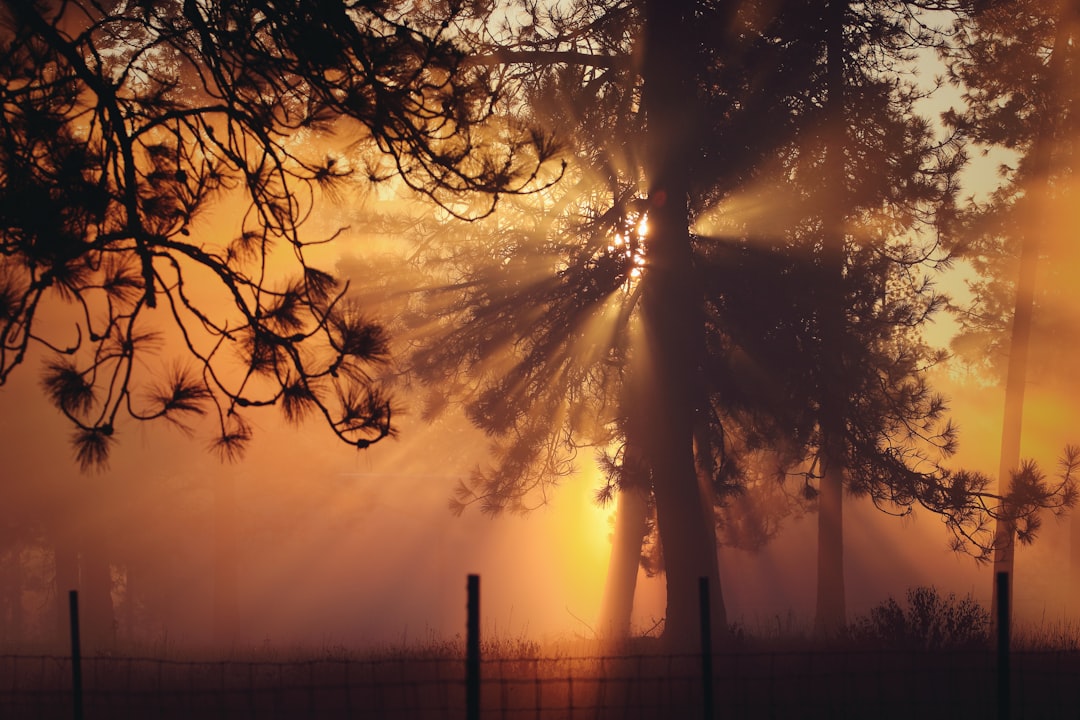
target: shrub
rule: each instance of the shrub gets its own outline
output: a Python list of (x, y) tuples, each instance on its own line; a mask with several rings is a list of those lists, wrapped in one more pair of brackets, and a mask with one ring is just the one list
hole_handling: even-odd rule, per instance
[(922, 649), (966, 649), (987, 647), (990, 635), (990, 613), (969, 595), (959, 600), (953, 593), (943, 598), (934, 587), (921, 586), (907, 590), (907, 608), (903, 607), (892, 597), (871, 609), (868, 615), (857, 618), (850, 628), (851, 637), (855, 640), (889, 648)]

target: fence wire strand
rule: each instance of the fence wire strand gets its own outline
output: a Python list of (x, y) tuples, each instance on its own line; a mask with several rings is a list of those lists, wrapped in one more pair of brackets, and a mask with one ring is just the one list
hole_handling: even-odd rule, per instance
[[(459, 658), (319, 659), (288, 661), (244, 660), (188, 660), (102, 655), (82, 658), (85, 717), (89, 720), (121, 718), (217, 718), (221, 720), (314, 718), (450, 720), (465, 718), (465, 661)], [(993, 652), (802, 651), (718, 653), (713, 656), (713, 682), (718, 718), (963, 718), (994, 717), (995, 662)], [(702, 677), (699, 655), (486, 658), (481, 661), (481, 717), (491, 720), (585, 720), (701, 717)], [(71, 659), (62, 655), (0, 655), (0, 718), (71, 718)], [(1066, 718), (1080, 713), (1080, 652), (1013, 652), (1012, 673), (1014, 716), (1026, 718)]]

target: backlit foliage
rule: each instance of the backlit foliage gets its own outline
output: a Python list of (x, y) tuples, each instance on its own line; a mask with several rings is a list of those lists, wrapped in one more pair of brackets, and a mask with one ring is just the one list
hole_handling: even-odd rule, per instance
[(934, 587), (921, 586), (907, 590), (905, 607), (892, 598), (871, 608), (868, 615), (857, 618), (848, 631), (852, 639), (872, 646), (900, 650), (981, 650), (988, 646), (990, 639), (990, 613), (971, 597), (957, 598), (953, 593), (943, 597)]
[(1019, 258), (1023, 244), (1037, 247), (1040, 264), (1033, 300), (1031, 351), (1034, 366), (1062, 387), (1053, 391), (1075, 392), (1072, 351), (1080, 318), (1073, 302), (1078, 247), (1074, 240), (1078, 224), (1075, 210), (1080, 189), (1074, 168), (1080, 134), (1080, 57), (1076, 51), (1080, 38), (1080, 6), (1072, 0), (1045, 2), (1022, 0), (1008, 3), (974, 3), (957, 24), (958, 42), (944, 54), (951, 82), (964, 90), (966, 104), (945, 114), (944, 120), (971, 142), (1001, 158), (994, 181), (993, 192), (971, 204), (949, 239), (977, 275), (967, 283), (971, 298), (953, 308), (961, 330), (951, 343), (958, 359), (988, 380), (1004, 380), (1010, 354), (1011, 322), (1016, 303)]
[[(829, 97), (821, 4), (798, 3), (767, 9), (743, 2), (733, 22), (717, 4), (701, 3), (685, 41), (695, 46), (699, 107), (686, 107), (695, 149), (686, 171), (691, 184), (688, 208), (696, 275), (684, 281), (701, 289), (699, 318), (669, 317), (664, 322), (702, 322), (694, 444), (698, 473), (712, 491), (722, 538), (756, 548), (778, 532), (781, 519), (815, 502), (824, 470), (826, 414), (833, 415), (847, 490), (897, 515), (922, 506), (944, 518), (961, 547), (984, 559), (992, 543), (987, 524), (1007, 513), (1036, 519), (1040, 508), (1058, 510), (1071, 504), (1071, 473), (1022, 499), (997, 495), (975, 474), (946, 468), (958, 440), (944, 400), (928, 383), (927, 370), (945, 358), (925, 341), (921, 331), (945, 301), (932, 284), (934, 268), (949, 260), (938, 239), (956, 225), (957, 175), (966, 157), (955, 137), (937, 137), (931, 122), (916, 111), (924, 91), (904, 75), (917, 52), (943, 40), (907, 3), (850, 4), (844, 16), (843, 115), (830, 122), (822, 99)], [(632, 250), (632, 232), (648, 207), (639, 198), (650, 183), (641, 163), (648, 124), (640, 106), (640, 3), (566, 3), (553, 10), (525, 2), (501, 24), (462, 25), (478, 36), (478, 64), (499, 65), (521, 97), (520, 112), (568, 130), (566, 145), (574, 155), (563, 184), (534, 204), (507, 203), (497, 219), (463, 228), (423, 219), (414, 225), (424, 298), (431, 303), (409, 369), (438, 395), (438, 406), (459, 398), (474, 423), (492, 436), (493, 461), (459, 486), (450, 506), (457, 512), (474, 503), (486, 512), (529, 509), (541, 503), (583, 450), (600, 455), (606, 480), (596, 497), (610, 501), (622, 482), (648, 485), (666, 468), (629, 469), (624, 462), (632, 443), (634, 327), (639, 301), (648, 290), (649, 254)], [(824, 270), (831, 227), (841, 228), (836, 272)], [(826, 166), (831, 147), (843, 166), (835, 186)], [(647, 438), (651, 419), (638, 415), (638, 438)], [(642, 283), (627, 283), (637, 266), (643, 269)]]
[[(378, 364), (385, 359), (386, 337), (367, 315), (343, 301), (344, 285), (308, 262), (312, 246), (335, 238), (301, 233), (319, 200), (340, 198), (344, 188), (396, 177), (455, 215), (491, 213), (498, 196), (535, 190), (538, 169), (555, 149), (540, 132), (491, 118), (498, 87), (486, 70), (462, 66), (463, 55), (445, 35), (446, 22), (418, 28), (401, 15), (395, 3), (339, 2), (41, 2), (14, 0), (0, 9), (0, 385), (36, 349), (47, 355), (42, 382), (49, 398), (73, 423), (77, 459), (84, 468), (104, 464), (122, 415), (141, 420), (164, 418), (187, 428), (189, 420), (206, 413), (217, 418), (216, 447), (225, 458), (238, 458), (252, 433), (245, 408), (278, 404), (290, 421), (319, 415), (341, 439), (362, 448), (392, 433), (390, 404), (377, 383)], [(213, 202), (243, 209), (232, 230), (204, 217)], [(143, 359), (177, 345), (186, 359), (170, 373)], [(348, 138), (344, 151), (327, 153), (331, 137)]]

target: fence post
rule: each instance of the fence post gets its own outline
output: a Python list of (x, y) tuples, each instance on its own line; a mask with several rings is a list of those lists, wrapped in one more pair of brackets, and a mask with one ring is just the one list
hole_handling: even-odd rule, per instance
[(73, 714), (74, 720), (83, 720), (83, 697), (81, 663), (81, 651), (78, 604), (78, 590), (70, 590), (69, 595), (69, 609), (71, 644), (72, 689), (73, 703)]
[(996, 574), (996, 591), (998, 600), (996, 624), (997, 630), (997, 704), (999, 720), (1008, 720), (1011, 713), (1010, 643), (1010, 628), (1011, 616), (1009, 582), (1009, 573), (1003, 571)]
[(466, 678), (466, 720), (479, 720), (480, 714), (480, 650), (479, 575), (469, 574), (467, 580), (467, 637)]
[(714, 720), (713, 665), (711, 621), (711, 611), (708, 578), (702, 576), (699, 580), (699, 598), (701, 642), (701, 665), (703, 688), (703, 717), (707, 720)]

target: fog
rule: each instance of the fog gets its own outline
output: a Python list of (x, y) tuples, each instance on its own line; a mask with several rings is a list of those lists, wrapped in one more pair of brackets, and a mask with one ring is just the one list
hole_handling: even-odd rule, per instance
[[(112, 606), (84, 620), (87, 634), (102, 643), (167, 650), (186, 647), (226, 652), (258, 648), (381, 648), (451, 642), (464, 635), (466, 575), (477, 572), (482, 581), (482, 629), (485, 636), (510, 641), (571, 642), (596, 639), (615, 506), (599, 507), (593, 498), (602, 481), (592, 453), (581, 451), (575, 461), (576, 472), (547, 494), (547, 501), (528, 514), (490, 517), (471, 506), (459, 518), (447, 508), (456, 484), (487, 460), (489, 439), (453, 410), (425, 420), (419, 396), (399, 387), (398, 436), (359, 451), (338, 441), (319, 422), (287, 426), (273, 407), (251, 413), (254, 439), (241, 462), (225, 463), (207, 448), (214, 429), (195, 425), (190, 435), (164, 422), (120, 424), (108, 470), (82, 473), (69, 443), (71, 428), (45, 398), (39, 384), (41, 356), (31, 356), (0, 391), (0, 444), (5, 537), (0, 643), (34, 645), (64, 643), (64, 587), (57, 586), (58, 546), (79, 554), (84, 587), (92, 564), (109, 568)], [(949, 549), (949, 534), (938, 517), (924, 510), (900, 519), (878, 511), (868, 501), (849, 498), (845, 504), (845, 570), (849, 620), (919, 584), (990, 603), (991, 569)], [(720, 548), (722, 592), (730, 621), (757, 635), (810, 633), (815, 598), (816, 513), (787, 516), (777, 537), (758, 551)], [(1065, 443), (1076, 442), (1076, 387), (1056, 337), (1049, 331), (1036, 336), (1025, 410), (1023, 457), (1037, 459), (1049, 475)], [(956, 359), (933, 371), (933, 384), (950, 398), (950, 414), (960, 429), (959, 453), (948, 464), (995, 475), (1002, 423), (1003, 389)], [(1074, 621), (1069, 614), (1070, 521), (1049, 517), (1034, 546), (1019, 549), (1014, 602), (1019, 621), (1038, 625)], [(632, 624), (636, 632), (658, 632), (664, 613), (664, 581), (640, 571)], [(385, 240), (353, 233), (343, 244), (314, 257), (314, 266), (356, 267), (358, 257), (387, 251)], [(312, 233), (356, 222), (359, 210), (346, 208), (321, 216)], [(168, 335), (158, 353), (148, 356), (140, 371), (153, 375), (178, 352)], [(930, 329), (936, 342), (947, 346), (956, 327), (944, 317)], [(964, 271), (940, 277), (941, 288), (962, 297)], [(367, 303), (379, 300), (369, 277), (349, 278)], [(215, 227), (228, 226), (229, 210), (220, 206), (206, 221)]]
[[(5, 536), (3, 643), (37, 645), (58, 642), (63, 588), (53, 586), (55, 539), (63, 535), (83, 558), (98, 557), (109, 566), (115, 641), (129, 646), (157, 648), (379, 648), (453, 641), (464, 633), (466, 575), (477, 572), (482, 577), (482, 626), (485, 636), (506, 640), (571, 641), (594, 638), (609, 551), (613, 506), (599, 507), (592, 498), (601, 480), (590, 454), (579, 455), (576, 472), (550, 494), (549, 502), (526, 515), (487, 516), (470, 507), (459, 518), (447, 509), (455, 484), (483, 461), (488, 439), (450, 412), (431, 422), (406, 406), (398, 421), (399, 436), (361, 451), (342, 445), (319, 425), (285, 426), (271, 408), (254, 415), (255, 437), (243, 461), (224, 464), (206, 448), (206, 433), (188, 435), (165, 424), (128, 422), (118, 428), (118, 444), (107, 470), (84, 474), (74, 461), (67, 424), (42, 396), (34, 358), (0, 392)], [(901, 519), (878, 512), (865, 500), (846, 502), (845, 555), (849, 619), (913, 586), (928, 585), (989, 604), (991, 569), (949, 549), (947, 532), (939, 519), (925, 510)], [(787, 517), (777, 538), (757, 552), (721, 548), (722, 590), (730, 620), (757, 634), (809, 632), (813, 617), (816, 516)], [(1034, 546), (1019, 550), (1015, 604), (1020, 621), (1045, 625), (1066, 620), (1070, 520), (1049, 518)], [(1002, 390), (973, 379), (953, 362), (935, 380), (952, 397), (952, 415), (961, 428), (960, 452), (951, 464), (992, 473), (997, 462)], [(1069, 384), (1043, 375), (1030, 384), (1023, 456), (1038, 459), (1049, 471), (1076, 424)], [(663, 582), (640, 573), (633, 622), (637, 632), (655, 631), (664, 613)], [(235, 583), (234, 610), (221, 610), (214, 585)]]
[[(224, 463), (207, 447), (214, 428), (195, 425), (190, 435), (164, 422), (122, 422), (107, 470), (81, 473), (69, 442), (71, 428), (40, 390), (41, 355), (31, 355), (0, 393), (3, 530), (0, 642), (18, 647), (65, 643), (65, 590), (58, 568), (61, 553), (75, 553), (81, 567), (80, 592), (93, 593), (92, 566), (108, 569), (111, 607), (90, 611), (83, 625), (92, 642), (163, 651), (182, 648), (231, 652), (262, 648), (385, 648), (457, 641), (464, 633), (466, 575), (478, 573), (482, 583), (482, 631), (486, 637), (509, 641), (571, 642), (596, 639), (615, 504), (600, 508), (593, 498), (602, 481), (593, 454), (582, 450), (575, 459), (576, 472), (546, 494), (547, 502), (525, 515), (486, 516), (475, 506), (456, 517), (447, 506), (457, 483), (488, 460), (489, 439), (453, 409), (425, 420), (420, 396), (399, 387), (398, 435), (362, 451), (343, 445), (319, 422), (288, 426), (273, 407), (251, 412), (254, 439), (241, 462)], [(845, 504), (845, 570), (849, 621), (890, 596), (902, 598), (907, 589), (923, 584), (990, 603), (991, 569), (949, 549), (949, 534), (938, 517), (924, 510), (900, 519), (878, 511), (866, 500), (849, 498)], [(813, 626), (817, 520), (812, 511), (786, 517), (777, 537), (758, 551), (720, 548), (722, 593), (730, 621), (755, 634), (808, 634)], [(1036, 336), (1025, 408), (1023, 457), (1037, 459), (1049, 475), (1065, 443), (1076, 442), (1077, 385), (1066, 369), (1070, 348), (1062, 348), (1052, 328)], [(1002, 422), (1003, 388), (957, 359), (933, 370), (933, 384), (950, 398), (951, 415), (960, 428), (959, 452), (948, 465), (996, 475)], [(1018, 551), (1015, 606), (1019, 621), (1037, 625), (1074, 622), (1069, 607), (1070, 520), (1048, 517), (1035, 544)], [(640, 571), (633, 618), (635, 632), (657, 633), (664, 615), (664, 581)], [(352, 234), (341, 247), (323, 249), (314, 266), (356, 267), (358, 254), (385, 252), (378, 238)], [(158, 353), (147, 355), (139, 372), (159, 373), (179, 351), (167, 334)], [(319, 233), (357, 221), (348, 208), (324, 215), (311, 231)], [(941, 288), (962, 297), (964, 272), (940, 277)], [(378, 300), (370, 276), (349, 278), (367, 301)], [(934, 340), (947, 346), (956, 328), (943, 316)], [(205, 222), (227, 227), (228, 208), (219, 208)], [(1068, 275), (1060, 266), (1046, 276), (1060, 281)], [(1067, 286), (1047, 297), (1068, 298)], [(1058, 307), (1067, 318), (1077, 309)]]
[[(5, 508), (29, 507), (6, 518), (8, 525), (73, 529), (83, 547), (104, 548), (110, 559), (118, 637), (139, 642), (204, 645), (215, 640), (214, 600), (215, 554), (222, 545), (220, 522), (233, 534), (239, 624), (229, 629), (230, 642), (283, 645), (337, 645), (394, 644), (452, 638), (463, 631), (466, 574), (479, 573), (483, 577), (485, 628), (504, 638), (584, 632), (597, 607), (606, 558), (606, 512), (593, 508), (586, 478), (569, 481), (551, 504), (525, 518), (508, 516), (491, 519), (471, 511), (458, 519), (446, 507), (455, 482), (470, 471), (470, 450), (485, 447), (484, 439), (466, 427), (422, 427), (402, 421), (402, 439), (359, 453), (312, 428), (284, 428), (267, 412), (247, 455), (238, 465), (221, 464), (202, 442), (165, 427), (124, 426), (108, 471), (83, 476), (73, 461), (66, 428), (39, 396), (30, 372), (3, 392)], [(23, 590), (25, 629), (6, 627), (7, 639), (40, 640), (49, 636), (48, 618), (36, 616), (41, 604), (54, 602), (49, 589)], [(23, 541), (22, 554), (52, 551)], [(126, 588), (129, 578), (139, 600), (130, 608)], [(233, 504), (220, 499), (225, 491), (235, 494)]]

